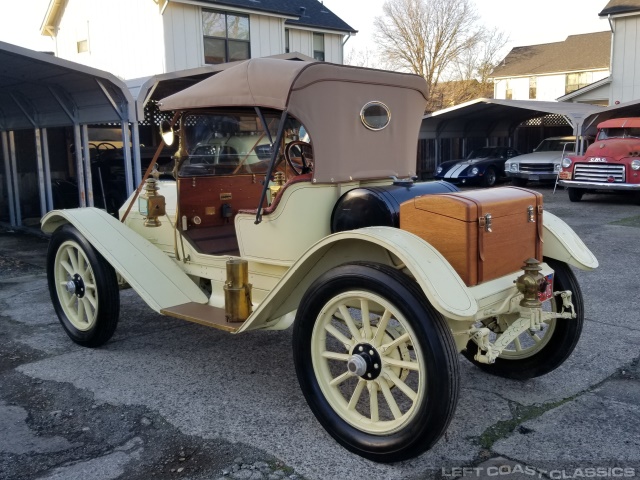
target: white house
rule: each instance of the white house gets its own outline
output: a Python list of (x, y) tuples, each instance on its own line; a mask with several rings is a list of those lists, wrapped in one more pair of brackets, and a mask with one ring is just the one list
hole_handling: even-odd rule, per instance
[(292, 52), (298, 52), (317, 59), (335, 63), (343, 63), (343, 45), (356, 31), (334, 14), (318, 0), (219, 0), (50, 0), (40, 33), (51, 37), (56, 56), (108, 71), (126, 79), (199, 67), (205, 65)]
[[(494, 81), (494, 98), (500, 99), (553, 101), (595, 82), (604, 81), (609, 75), (609, 69), (611, 49), (611, 35), (609, 31), (568, 36), (565, 41), (538, 45), (515, 47), (494, 70), (492, 74)], [(606, 92), (590, 97), (589, 103), (605, 105), (609, 102)]]
[(640, 51), (637, 47), (639, 39), (640, 25), (640, 0), (611, 0), (598, 15), (608, 18), (611, 29), (612, 42), (611, 71), (611, 81), (609, 89), (609, 105), (640, 99)]

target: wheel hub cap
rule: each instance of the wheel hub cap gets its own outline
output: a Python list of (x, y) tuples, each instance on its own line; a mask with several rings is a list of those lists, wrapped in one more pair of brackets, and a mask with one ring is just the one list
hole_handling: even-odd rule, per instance
[(379, 376), (381, 372), (381, 360), (380, 356), (374, 347), (366, 343), (362, 343), (355, 346), (353, 350), (353, 354), (347, 362), (347, 368), (353, 375), (357, 375), (366, 380), (373, 380)]
[(85, 293), (85, 287), (84, 282), (82, 278), (79, 274), (75, 274), (72, 279), (67, 282), (66, 287), (67, 291), (72, 294), (77, 296), (78, 298), (82, 298)]

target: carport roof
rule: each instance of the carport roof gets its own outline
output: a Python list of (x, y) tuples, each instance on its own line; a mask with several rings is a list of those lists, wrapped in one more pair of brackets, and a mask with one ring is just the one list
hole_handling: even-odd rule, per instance
[(78, 123), (82, 124), (118, 122), (135, 119), (134, 102), (125, 84), (112, 74), (79, 64), (0, 41), (0, 130), (5, 131), (12, 130), (68, 126)]
[[(245, 60), (213, 65), (212, 65), (154, 75), (135, 79), (127, 80), (126, 84), (136, 103), (137, 114), (140, 121), (145, 117), (144, 108), (149, 100), (158, 100), (164, 98), (187, 88), (213, 75), (245, 61)], [(292, 52), (290, 53), (281, 54), (270, 56), (264, 58), (273, 58), (297, 61), (315, 61), (315, 59), (298, 52)]]
[(504, 100), (480, 98), (475, 100), (456, 106), (434, 112), (425, 116), (421, 130), (421, 138), (434, 138), (438, 137), (453, 138), (460, 137), (509, 136), (518, 125), (527, 120), (549, 114), (561, 115), (566, 118), (575, 131), (584, 118), (604, 108), (585, 104), (522, 100)]
[(595, 134), (596, 130), (598, 124), (606, 120), (614, 118), (635, 117), (640, 117), (640, 100), (633, 100), (631, 101), (603, 108), (597, 111), (593, 112), (584, 119), (583, 124), (583, 135), (590, 135)]

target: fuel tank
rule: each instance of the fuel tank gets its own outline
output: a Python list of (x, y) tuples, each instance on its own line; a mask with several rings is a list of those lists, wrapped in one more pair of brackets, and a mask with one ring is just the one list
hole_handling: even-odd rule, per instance
[(333, 210), (331, 218), (331, 233), (373, 226), (386, 226), (399, 228), (399, 216), (400, 204), (415, 197), (424, 195), (455, 192), (460, 191), (457, 187), (447, 181), (431, 181), (433, 182), (409, 183), (395, 183), (391, 185), (376, 187), (364, 187), (351, 190), (340, 197)]

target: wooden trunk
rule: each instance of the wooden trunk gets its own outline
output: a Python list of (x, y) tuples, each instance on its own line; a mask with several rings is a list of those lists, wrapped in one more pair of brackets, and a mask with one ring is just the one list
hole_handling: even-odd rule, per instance
[(400, 206), (400, 228), (415, 234), (431, 244), (446, 258), (469, 287), (520, 270), (525, 260), (532, 257), (542, 261), (542, 222), (543, 196), (535, 191), (514, 187), (497, 188), (456, 193), (420, 196), (405, 202)]

